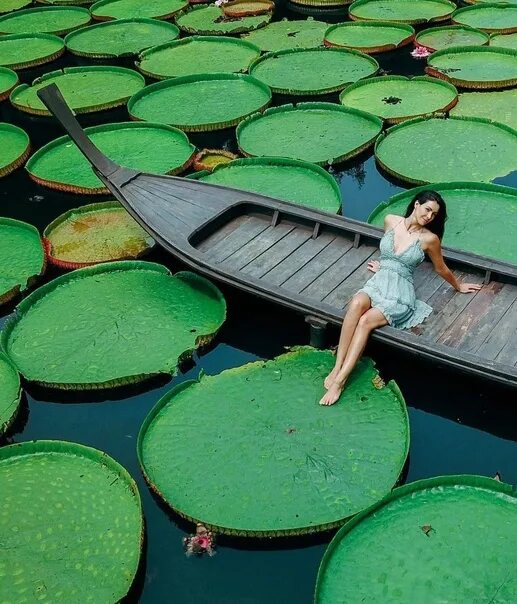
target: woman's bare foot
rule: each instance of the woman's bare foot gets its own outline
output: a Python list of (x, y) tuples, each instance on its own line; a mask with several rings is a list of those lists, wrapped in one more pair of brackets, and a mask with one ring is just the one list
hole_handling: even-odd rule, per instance
[(335, 380), (339, 371), (341, 369), (335, 366), (333, 369), (325, 379), (324, 382), (324, 386), (327, 391)]
[(327, 392), (321, 399), (318, 404), (328, 406), (335, 404), (339, 399), (342, 393), (344, 386), (339, 384), (338, 382), (334, 381), (330, 386)]

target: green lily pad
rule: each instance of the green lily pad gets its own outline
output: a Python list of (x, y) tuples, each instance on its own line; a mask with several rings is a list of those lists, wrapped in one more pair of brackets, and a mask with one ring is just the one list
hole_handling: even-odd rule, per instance
[(200, 74), (161, 81), (146, 87), (131, 98), (128, 104), (128, 112), (134, 119), (154, 121), (169, 124), (187, 131), (207, 131), (223, 129), (235, 125), (247, 116), (268, 106), (271, 100), (271, 91), (266, 85), (251, 76), (227, 73), (229, 74)]
[(28, 380), (59, 388), (74, 389), (107, 387), (137, 382), (156, 374), (174, 374), (180, 361), (189, 357), (195, 348), (210, 341), (224, 321), (226, 312), (225, 302), (219, 290), (204, 278), (188, 272), (178, 273), (174, 276), (162, 265), (139, 261), (123, 261), (106, 263), (70, 272), (39, 288), (22, 301), (0, 335), (3, 348), (23, 376)]
[[(515, 246), (515, 234), (517, 227), (517, 189), (500, 185), (466, 182), (432, 183), (432, 189), (440, 193), (447, 203), (448, 218), (443, 239), (444, 245), (517, 265), (517, 252)], [(368, 218), (369, 223), (380, 226), (384, 225), (384, 217), (388, 214), (404, 214), (407, 207), (416, 194), (430, 187), (424, 186), (405, 191), (392, 197), (375, 208)], [(503, 223), (506, 228), (500, 228)]]
[(20, 128), (9, 123), (0, 123), (0, 138), (1, 142), (0, 149), (0, 178), (7, 175), (24, 164), (28, 157), (30, 152), (30, 142), (27, 134)]
[(0, 517), (0, 536), (3, 544), (0, 595), (2, 601), (22, 602), (30, 596), (33, 601), (98, 603), (119, 601), (127, 594), (137, 572), (144, 530), (141, 502), (136, 484), (126, 470), (107, 454), (95, 449), (71, 442), (38, 440), (0, 448), (0, 486), (3, 513)]
[(296, 95), (314, 95), (325, 94), (341, 90), (348, 84), (373, 75), (378, 71), (379, 65), (375, 59), (357, 51), (333, 48), (318, 48), (316, 49), (291, 49), (268, 53), (255, 61), (250, 68), (250, 74), (268, 85), (273, 92)]
[(517, 498), (511, 486), (485, 477), (464, 475), (439, 477), (415, 482), (396, 489), (383, 500), (351, 520), (336, 535), (326, 551), (319, 569), (315, 599), (316, 604), (353, 604), (361, 602), (380, 602), (387, 604), (407, 602), (513, 602), (517, 600), (515, 569), (517, 565)]
[(92, 5), (91, 10), (91, 14), (95, 20), (101, 20), (143, 18), (169, 19), (188, 5), (188, 0), (154, 0), (151, 2), (144, 2), (141, 0), (101, 0)]
[(117, 201), (109, 201), (87, 205), (67, 211), (47, 226), (43, 234), (47, 248), (47, 257), (52, 263), (64, 268), (73, 269), (104, 262), (137, 258), (148, 252), (154, 245), (154, 241)]
[(428, 66), (426, 70), (429, 74), (451, 82), (455, 85), (465, 88), (478, 89), (503, 88), (514, 87), (517, 83), (517, 51), (507, 48), (479, 46), (481, 47), (455, 47), (438, 51), (428, 58)]
[(410, 43), (414, 39), (415, 31), (410, 25), (400, 23), (352, 21), (331, 26), (326, 32), (324, 42), (325, 46), (349, 48), (366, 53), (376, 53), (394, 50)]
[(286, 19), (272, 23), (258, 30), (242, 35), (242, 38), (251, 42), (260, 48), (261, 51), (276, 51), (293, 48), (314, 48), (322, 45), (325, 32), (328, 28), (328, 24), (323, 22), (317, 21), (310, 17), (305, 20), (290, 21)]
[(0, 255), (2, 262), (0, 270), (0, 304), (8, 302), (20, 292), (24, 291), (45, 271), (45, 254), (40, 236), (36, 228), (27, 223), (7, 218), (0, 218)]
[(144, 87), (145, 81), (141, 74), (129, 69), (112, 66), (89, 66), (85, 67), (74, 67), (48, 73), (37, 79), (31, 85), (21, 84), (11, 94), (10, 100), (14, 107), (24, 112), (37, 115), (51, 115), (37, 95), (38, 90), (52, 83), (58, 86), (67, 104), (77, 113), (89, 113), (117, 107), (125, 104), (131, 96)]
[(16, 11), (25, 7), (31, 4), (33, 0), (0, 0), (0, 14), (9, 13), (13, 11)]
[[(493, 4), (495, 2), (492, 0), (462, 0), (467, 4), (473, 4), (475, 5), (487, 3)], [(517, 0), (500, 0), (502, 1), (497, 4), (501, 3), (513, 5), (517, 5)]]
[(52, 6), (39, 7), (22, 10), (0, 17), (0, 34), (43, 33), (62, 35), (88, 24), (91, 18), (89, 11), (85, 8), (73, 6), (66, 7)]
[(202, 171), (189, 177), (206, 182), (240, 189), (295, 203), (302, 206), (315, 208), (332, 213), (338, 212), (342, 204), (341, 193), (336, 181), (327, 171), (313, 164), (296, 160), (277, 157), (260, 157), (239, 159), (216, 167), (212, 172)]
[(158, 79), (164, 79), (206, 73), (231, 73), (246, 72), (251, 62), (260, 55), (260, 49), (249, 42), (234, 38), (219, 36), (193, 36), (151, 48), (140, 54), (137, 65), (140, 71), (146, 75)]
[(488, 44), (489, 36), (483, 31), (466, 26), (460, 25), (454, 25), (427, 29), (420, 32), (416, 35), (415, 41), (419, 46), (423, 46), (433, 51), (440, 50), (454, 46), (482, 46)]
[(404, 76), (383, 76), (365, 80), (348, 87), (340, 94), (340, 100), (343, 105), (367, 111), (384, 119), (391, 123), (396, 123), (412, 117), (446, 111), (456, 104), (458, 96), (457, 91), (452, 85), (434, 78), (424, 76), (420, 77), (408, 78)]
[(408, 451), (409, 435), (407, 413), (401, 393), (393, 382), (377, 390), (371, 381), (378, 375), (371, 360), (365, 358), (356, 367), (339, 404), (330, 409), (319, 406), (323, 379), (333, 366), (334, 360), (331, 352), (302, 347), (267, 362), (261, 361), (227, 370), (216, 376), (202, 376), (199, 382), (183, 383), (162, 398), (144, 421), (138, 440), (138, 455), (147, 480), (166, 502), (181, 515), (223, 533), (252, 536), (275, 536), (316, 532), (336, 526), (389, 493), (403, 468)]
[(21, 395), (20, 378), (18, 373), (6, 355), (0, 352), (0, 437), (6, 432), (12, 424), (18, 411), (21, 399)]
[(447, 0), (356, 0), (349, 8), (349, 16), (354, 20), (367, 20), (399, 22), (414, 24), (443, 21), (448, 20), (453, 12), (456, 10), (456, 4)]
[(14, 69), (22, 69), (47, 63), (56, 59), (64, 53), (65, 47), (63, 40), (57, 36), (49, 34), (33, 33), (35, 34), (17, 34), (0, 36), (0, 65)]
[(153, 19), (141, 18), (123, 19), (97, 24), (72, 32), (66, 36), (65, 43), (68, 50), (73, 54), (93, 58), (105, 58), (135, 55), (148, 47), (162, 44), (174, 40), (179, 34), (179, 29), (173, 24)]
[(513, 33), (517, 32), (517, 6), (502, 3), (498, 4), (487, 4), (483, 3), (478, 5), (463, 8), (456, 11), (452, 18), (452, 22), (480, 29), (486, 32), (507, 33)]
[(490, 38), (490, 46), (495, 46), (517, 50), (517, 32), (512, 34), (493, 34)]
[(251, 16), (233, 19), (225, 17), (223, 10), (220, 7), (213, 5), (207, 6), (196, 6), (188, 10), (182, 11), (175, 18), (176, 23), (181, 30), (189, 34), (210, 35), (221, 35), (245, 33), (255, 30), (268, 24), (272, 17), (272, 13), (268, 13), (256, 16)]
[(447, 119), (433, 117), (429, 118), (417, 118), (392, 127), (382, 134), (376, 141), (375, 152), (377, 160), (386, 171), (410, 183), (419, 184), (437, 182), (447, 180), (466, 180), (486, 182), (505, 175), (517, 169), (517, 133), (507, 126), (481, 118), (463, 117), (451, 117)]
[[(96, 146), (109, 157), (120, 164), (139, 171), (161, 174), (178, 174), (188, 167), (194, 155), (195, 148), (182, 131), (162, 124), (125, 122), (108, 124), (87, 128), (86, 132)], [(101, 194), (109, 191), (94, 173), (89, 163), (68, 136), (63, 136), (50, 142), (35, 153), (27, 164), (26, 168), (32, 178), (41, 185), (74, 193), (87, 194)]]
[(18, 83), (18, 76), (13, 70), (0, 66), (0, 101), (2, 101), (9, 97), (10, 93), (15, 87)]
[(88, 5), (92, 4), (92, 0), (36, 0), (37, 3), (47, 5), (59, 6), (82, 5)]
[(496, 92), (466, 93), (459, 95), (458, 104), (451, 110), (450, 114), (454, 116), (468, 116), (479, 117), (488, 119), (505, 124), (516, 130), (517, 130), (517, 113), (515, 109), (517, 106), (517, 89)]
[(382, 119), (365, 112), (330, 103), (299, 103), (297, 106), (285, 105), (267, 110), (262, 114), (256, 114), (242, 122), (237, 129), (237, 141), (240, 149), (245, 155), (256, 156), (277, 156), (303, 160), (322, 165), (343, 161), (358, 154), (370, 146), (382, 129)]

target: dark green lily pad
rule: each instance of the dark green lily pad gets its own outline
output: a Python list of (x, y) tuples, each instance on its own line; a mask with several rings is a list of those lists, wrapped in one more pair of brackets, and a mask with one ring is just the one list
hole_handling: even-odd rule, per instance
[(27, 223), (7, 218), (0, 218), (0, 256), (2, 260), (0, 271), (0, 304), (8, 302), (20, 292), (24, 291), (45, 271), (45, 254), (39, 233), (36, 228)]
[(102, 20), (140, 18), (169, 19), (188, 5), (188, 0), (152, 0), (152, 2), (147, 2), (140, 0), (101, 0), (92, 5), (91, 10), (92, 15), (95, 20)]
[(512, 34), (493, 34), (490, 38), (490, 46), (495, 46), (507, 48), (517, 50), (517, 32)]
[(448, 20), (453, 12), (456, 10), (456, 4), (447, 0), (357, 0), (349, 7), (349, 16), (354, 20), (368, 20), (398, 22), (413, 24), (443, 21)]
[(389, 123), (397, 123), (406, 119), (422, 115), (447, 111), (456, 104), (458, 96), (457, 91), (451, 84), (427, 76), (410, 78), (403, 76), (382, 76), (365, 80), (348, 87), (341, 93), (340, 100), (343, 105), (367, 111), (384, 119)]
[(212, 172), (202, 171), (189, 177), (205, 182), (232, 187), (260, 194), (333, 213), (338, 212), (342, 204), (341, 193), (336, 181), (327, 171), (313, 164), (296, 160), (277, 157), (240, 158), (227, 164), (217, 166)]
[(485, 118), (508, 125), (517, 131), (517, 89), (496, 92), (466, 93), (459, 95), (458, 104), (451, 110), (450, 114), (454, 116), (469, 116)]
[(137, 258), (148, 252), (154, 245), (154, 241), (117, 201), (110, 201), (101, 203), (90, 204), (67, 211), (47, 226), (43, 233), (47, 250), (47, 258), (54, 264), (67, 269), (73, 269), (105, 262)]
[(303, 160), (322, 165), (343, 161), (356, 155), (370, 146), (382, 129), (382, 119), (365, 112), (330, 103), (299, 103), (297, 106), (285, 105), (267, 110), (262, 114), (253, 115), (240, 124), (237, 129), (237, 139), (239, 147), (245, 155), (256, 156), (277, 156)]
[(196, 6), (188, 10), (182, 11), (175, 18), (176, 23), (181, 30), (189, 34), (210, 35), (224, 35), (246, 33), (255, 30), (268, 24), (272, 17), (272, 13), (268, 13), (256, 16), (252, 16), (233, 19), (226, 18), (223, 11), (220, 7), (213, 5), (207, 6)]
[[(188, 167), (194, 155), (195, 148), (182, 131), (162, 124), (126, 122), (126, 123), (107, 124), (87, 128), (86, 132), (91, 139), (106, 155), (124, 166), (140, 171), (162, 174), (178, 174)], [(37, 151), (31, 158), (26, 167), (31, 177), (41, 185), (60, 190), (82, 194), (100, 194), (109, 192), (94, 173), (89, 163), (68, 136), (63, 136), (49, 143)]]
[(144, 421), (138, 440), (138, 454), (146, 479), (167, 503), (181, 515), (223, 533), (252, 536), (275, 536), (317, 532), (337, 525), (389, 493), (402, 470), (408, 452), (409, 436), (407, 413), (401, 393), (393, 382), (378, 390), (371, 381), (378, 375), (371, 360), (365, 358), (356, 367), (339, 404), (331, 408), (318, 406), (324, 376), (334, 366), (331, 352), (302, 347), (267, 362), (261, 361), (227, 370), (216, 376), (202, 376), (199, 382), (183, 383), (162, 398)]
[(141, 18), (133, 18), (131, 19), (123, 19), (97, 24), (72, 32), (66, 36), (65, 43), (68, 50), (73, 54), (92, 58), (104, 58), (128, 56), (135, 55), (147, 48), (169, 42), (177, 38), (180, 30), (173, 24), (153, 19)]
[(31, 85), (21, 84), (11, 94), (10, 100), (14, 107), (27, 113), (38, 115), (51, 115), (37, 95), (39, 89), (53, 83), (58, 86), (68, 105), (77, 113), (89, 113), (113, 108), (125, 104), (130, 97), (145, 86), (145, 81), (141, 74), (129, 69), (112, 66), (90, 66), (86, 67), (74, 67), (48, 73), (37, 79)]
[[(444, 245), (506, 262), (517, 264), (517, 251), (515, 247), (515, 234), (517, 227), (517, 189), (500, 185), (466, 182), (432, 183), (432, 189), (440, 193), (447, 203), (448, 218), (443, 239)], [(379, 226), (383, 226), (385, 214), (398, 214), (403, 215), (412, 198), (421, 191), (429, 188), (427, 185), (402, 192), (376, 207), (369, 217), (368, 222)], [(505, 224), (505, 228), (501, 228), (501, 224)]]
[(497, 4), (487, 3), (483, 3), (477, 5), (463, 8), (456, 11), (452, 18), (453, 23), (465, 25), (479, 29), (491, 33), (513, 33), (517, 32), (517, 6), (503, 3)]
[(30, 5), (32, 2), (32, 0), (0, 0), (0, 14), (10, 13), (11, 12), (16, 11)]
[(20, 443), (0, 448), (0, 487), (4, 515), (0, 515), (0, 535), (3, 546), (2, 559), (3, 567), (0, 597), (2, 601), (22, 602), (30, 594), (33, 601), (98, 603), (119, 601), (127, 594), (136, 574), (140, 557), (144, 529), (140, 497), (135, 482), (124, 468), (104, 452), (72, 442), (39, 440)]
[[(467, 117), (451, 117), (447, 119), (433, 117), (414, 119), (392, 127), (382, 134), (376, 141), (375, 152), (377, 160), (386, 171), (406, 181), (416, 184), (432, 183), (447, 180), (473, 180), (486, 182), (505, 175), (517, 169), (517, 135), (516, 131), (504, 125), (484, 119)], [(442, 152), (446, 147), (447, 153)], [(418, 141), (417, 148), (414, 141)]]
[(290, 49), (268, 53), (255, 61), (250, 68), (250, 74), (268, 85), (273, 92), (296, 95), (314, 95), (325, 94), (341, 90), (348, 84), (373, 75), (378, 71), (379, 66), (376, 60), (357, 51), (333, 48), (318, 48), (316, 49)]
[(440, 50), (454, 46), (480, 46), (488, 44), (489, 38), (488, 34), (478, 29), (461, 25), (454, 25), (427, 29), (420, 32), (416, 35), (415, 41), (418, 45), (423, 46), (433, 51)]
[(353, 22), (340, 23), (332, 26), (325, 32), (324, 46), (350, 48), (366, 53), (376, 53), (390, 51), (409, 44), (414, 39), (415, 31), (410, 25), (400, 23), (351, 21)]
[(207, 131), (223, 129), (235, 125), (247, 116), (268, 106), (271, 100), (271, 91), (266, 85), (251, 76), (239, 74), (223, 74), (200, 74), (161, 81), (146, 87), (131, 98), (128, 104), (128, 112), (134, 119), (154, 121), (169, 124), (187, 131)]
[(430, 75), (444, 79), (460, 87), (474, 89), (492, 89), (512, 87), (517, 84), (517, 51), (507, 48), (480, 46), (482, 47), (455, 47), (438, 51), (428, 58), (428, 66), (426, 70)]
[(20, 376), (6, 355), (0, 352), (0, 437), (6, 432), (12, 424), (15, 418), (19, 408), (21, 397)]
[(224, 322), (226, 311), (225, 301), (218, 289), (205, 279), (187, 271), (174, 276), (162, 265), (139, 261), (123, 261), (106, 263), (70, 272), (39, 288), (21, 302), (1, 333), (2, 346), (21, 374), (28, 380), (50, 386), (69, 389), (106, 387), (137, 382), (156, 374), (174, 374), (180, 361), (189, 357), (195, 348), (209, 342)]
[(396, 489), (383, 500), (351, 520), (335, 536), (324, 555), (318, 575), (315, 599), (316, 604), (349, 604), (363, 602), (381, 602), (385, 604), (408, 602), (511, 602), (517, 601), (517, 585), (515, 581), (515, 569), (517, 565), (517, 497), (512, 486), (485, 477), (464, 475), (439, 477), (415, 482)]
[(65, 47), (63, 40), (57, 36), (49, 34), (33, 33), (35, 34), (17, 34), (0, 36), (0, 65), (13, 69), (22, 69), (47, 63), (56, 59), (64, 53)]
[(22, 10), (0, 17), (0, 34), (39, 33), (46, 33), (58, 35), (63, 35), (73, 30), (88, 24), (91, 19), (89, 11), (85, 8), (73, 6), (66, 7), (50, 6), (45, 7), (39, 7)]
[(164, 79), (204, 73), (231, 73), (246, 72), (251, 62), (260, 55), (260, 49), (249, 42), (235, 38), (219, 36), (193, 36), (151, 48), (140, 54), (137, 65), (140, 71), (146, 75), (158, 79)]
[(7, 175), (24, 164), (28, 157), (30, 152), (30, 142), (27, 134), (20, 128), (9, 123), (0, 123), (0, 138), (1, 142), (0, 149), (0, 178)]
[(328, 24), (323, 22), (314, 20), (310, 17), (305, 20), (290, 21), (286, 19), (272, 23), (256, 31), (243, 35), (242, 38), (251, 42), (259, 47), (261, 51), (276, 51), (293, 48), (314, 48), (322, 45), (325, 32), (328, 28)]
[(0, 101), (2, 101), (9, 97), (11, 91), (15, 88), (18, 83), (18, 76), (13, 70), (0, 66)]

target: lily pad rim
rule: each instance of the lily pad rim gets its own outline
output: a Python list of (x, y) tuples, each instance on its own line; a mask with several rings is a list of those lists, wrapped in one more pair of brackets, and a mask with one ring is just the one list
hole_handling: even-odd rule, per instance
[(0, 178), (6, 176), (23, 165), (29, 157), (31, 150), (31, 144), (30, 139), (26, 131), (20, 127), (8, 122), (0, 122), (0, 132), (3, 130), (9, 130), (24, 137), (26, 144), (23, 152), (15, 159), (11, 163), (1, 166), (0, 167)]
[(8, 11), (4, 12), (0, 12), (0, 15), (9, 14), (14, 13), (12, 12), (18, 11), (32, 4), (32, 0), (22, 0), (26, 3), (24, 4), (18, 8), (9, 9)]
[[(425, 29), (417, 33), (415, 37), (415, 44), (426, 48), (433, 52), (438, 52), (438, 50), (428, 46), (425, 44), (419, 41), (419, 37), (443, 31), (457, 31), (460, 29), (475, 33), (486, 39), (484, 43), (476, 46), (484, 46), (489, 44), (490, 39), (490, 35), (482, 30), (463, 24), (452, 24), (454, 25), (440, 26), (438, 27)], [(440, 50), (445, 50), (452, 47), (448, 47)]]
[[(369, 20), (367, 21), (349, 21), (341, 23), (337, 23), (330, 26), (326, 31), (324, 35), (323, 44), (328, 47), (339, 48), (343, 48), (360, 51), (365, 54), (375, 54), (401, 48), (411, 43), (415, 38), (416, 33), (414, 28), (409, 24), (401, 22)], [(397, 44), (387, 44), (376, 46), (354, 46), (354, 47), (339, 45), (329, 41), (326, 36), (337, 29), (350, 26), (361, 27), (383, 27), (397, 29), (401, 31), (404, 30), (408, 35)]]
[(18, 74), (14, 70), (4, 66), (0, 66), (0, 75), (3, 74), (11, 77), (14, 81), (12, 85), (6, 89), (0, 91), (0, 102), (6, 99), (8, 99), (12, 91), (18, 86), (20, 81)]
[(60, 48), (52, 53), (27, 61), (16, 62), (8, 65), (2, 64), (3, 67), (13, 70), (39, 66), (56, 59), (63, 55), (65, 51), (65, 44), (62, 38), (54, 34), (36, 32), (34, 33), (27, 33), (7, 34), (0, 36), (0, 42), (7, 40), (25, 39), (29, 38), (34, 39), (34, 38), (50, 40), (60, 43)]
[[(178, 22), (182, 17), (194, 11), (202, 10), (216, 5), (201, 3), (194, 3), (190, 2), (186, 7), (174, 14), (174, 22), (181, 31), (195, 35), (211, 35), (215, 36), (220, 35), (230, 35), (245, 34), (253, 32), (271, 23), (272, 13), (270, 12), (250, 17), (245, 17), (234, 20), (237, 21), (244, 19), (252, 19), (262, 17), (265, 23), (254, 26), (250, 29), (245, 26), (240, 29), (236, 29), (229, 32), (223, 32), (217, 29), (195, 30), (190, 27), (182, 27)], [(215, 7), (220, 8), (221, 16), (225, 16), (221, 7)]]
[(58, 36), (63, 35), (72, 31), (77, 28), (87, 25), (91, 20), (91, 16), (90, 12), (87, 8), (73, 5), (68, 6), (66, 5), (45, 5), (41, 6), (35, 5), (31, 8), (14, 11), (0, 16), (0, 34), (13, 34), (13, 32), (6, 32), (2, 30), (2, 23), (12, 17), (27, 14), (33, 13), (33, 11), (61, 11), (64, 9), (71, 10), (89, 17), (87, 22), (63, 29), (44, 33), (51, 33)]
[[(404, 23), (414, 25), (416, 25), (449, 20), (454, 11), (457, 10), (457, 6), (450, 0), (429, 0), (437, 4), (441, 4), (445, 9), (445, 5), (450, 9), (447, 13), (428, 19), (421, 18), (408, 20), (406, 19), (391, 21), (394, 23)], [(353, 14), (353, 9), (378, 0), (356, 0), (349, 5), (348, 14), (351, 20), (363, 21), (377, 21), (377, 19), (359, 17)]]
[[(501, 1), (503, 2), (484, 2), (458, 8), (452, 15), (451, 20), (453, 24), (464, 25), (464, 23), (456, 21), (455, 18), (459, 15), (467, 14), (472, 11), (479, 12), (492, 8), (497, 8), (502, 10), (507, 9), (512, 9), (517, 11), (517, 5)], [(510, 27), (482, 28), (478, 26), (478, 28), (487, 33), (491, 33), (508, 34), (517, 32), (517, 25)]]
[(382, 499), (368, 508), (358, 513), (339, 529), (327, 547), (319, 566), (317, 575), (314, 598), (314, 602), (318, 604), (320, 587), (330, 559), (343, 538), (355, 528), (360, 523), (377, 512), (382, 508), (394, 501), (412, 493), (434, 487), (453, 486), (470, 486), (474, 488), (481, 488), (499, 493), (503, 493), (517, 499), (517, 490), (509, 484), (479, 475), (461, 474), (463, 475), (445, 475), (417, 480), (395, 488)]
[(3, 363), (11, 369), (16, 378), (17, 384), (17, 394), (15, 400), (14, 399), (15, 406), (14, 410), (10, 416), (2, 423), (0, 417), (0, 437), (4, 437), (16, 420), (19, 411), (22, 398), (22, 391), (20, 374), (9, 357), (0, 349), (0, 365)]
[[(108, 21), (119, 20), (115, 17), (104, 15), (99, 15), (95, 13), (95, 10), (100, 7), (110, 4), (114, 1), (112, 0), (94, 0), (90, 7), (90, 12), (93, 20), (98, 21)], [(189, 4), (188, 0), (184, 0), (184, 6), (170, 13), (158, 16), (151, 17), (152, 19), (159, 20), (168, 20), (172, 18), (179, 12), (186, 9)], [(89, 4), (93, 0), (87, 0)]]

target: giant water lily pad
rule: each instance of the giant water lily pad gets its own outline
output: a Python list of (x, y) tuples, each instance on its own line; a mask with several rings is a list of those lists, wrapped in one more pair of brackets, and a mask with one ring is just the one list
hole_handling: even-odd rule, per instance
[(514, 576), (517, 563), (517, 499), (515, 491), (511, 486), (485, 477), (464, 475), (440, 477), (418, 481), (396, 489), (383, 500), (351, 520), (335, 536), (324, 555), (319, 571), (315, 599), (316, 604), (354, 604), (362, 602), (381, 602), (385, 604), (397, 604), (415, 602), (513, 602), (517, 600), (517, 583)]
[(101, 0), (92, 5), (91, 12), (94, 19), (99, 20), (124, 19), (131, 18), (145, 18), (168, 19), (187, 6), (188, 6), (188, 0), (154, 0), (151, 2), (144, 2), (141, 0)]
[(401, 22), (415, 24), (448, 20), (456, 8), (455, 4), (447, 0), (357, 0), (349, 7), (349, 16), (354, 20), (367, 20)]
[(324, 94), (341, 90), (348, 84), (375, 74), (378, 70), (379, 66), (375, 59), (357, 51), (332, 48), (319, 48), (317, 49), (290, 49), (268, 53), (253, 63), (250, 69), (250, 74), (267, 84), (274, 92), (297, 95), (313, 95)]
[(213, 184), (217, 184), (257, 193), (333, 213), (338, 212), (341, 206), (341, 193), (335, 179), (326, 171), (311, 163), (277, 157), (260, 157), (239, 159), (217, 167), (211, 172), (200, 172), (190, 177)]
[(72, 5), (88, 5), (92, 4), (92, 0), (36, 0), (37, 3), (47, 5), (67, 6)]
[(37, 95), (38, 90), (52, 83), (58, 86), (67, 104), (77, 113), (88, 113), (113, 108), (125, 104), (129, 98), (145, 85), (144, 78), (138, 73), (129, 69), (112, 66), (89, 66), (87, 67), (74, 67), (48, 73), (37, 79), (31, 85), (21, 84), (11, 94), (11, 102), (18, 110), (37, 115), (50, 115), (49, 111)]
[(251, 76), (240, 74), (202, 74), (181, 77), (152, 84), (133, 96), (128, 103), (128, 111), (134, 119), (153, 121), (169, 124), (187, 131), (206, 131), (222, 129), (235, 125), (247, 116), (268, 106), (271, 100), (271, 91), (266, 85)]
[(139, 261), (122, 261), (102, 264), (77, 270), (62, 276), (41, 287), (22, 301), (1, 334), (3, 348), (26, 379), (60, 388), (96, 388), (136, 382), (156, 374), (174, 374), (180, 360), (188, 357), (196, 347), (210, 341), (225, 319), (225, 302), (219, 290), (204, 278), (188, 272), (178, 273), (174, 276), (162, 265)]
[(488, 44), (489, 38), (488, 34), (478, 29), (461, 25), (454, 25), (427, 29), (420, 32), (416, 35), (415, 41), (419, 46), (423, 46), (432, 51), (440, 50), (454, 46), (480, 46)]
[(452, 17), (452, 22), (480, 29), (486, 32), (509, 33), (517, 32), (517, 6), (502, 3), (498, 4), (487, 4), (483, 3), (478, 5), (464, 8), (457, 10)]
[(256, 31), (243, 35), (242, 38), (251, 42), (256, 45), (263, 51), (276, 51), (293, 48), (312, 48), (321, 46), (328, 24), (323, 22), (314, 20), (310, 17), (305, 20), (290, 21), (286, 19), (272, 23)]
[(394, 382), (378, 390), (371, 381), (378, 375), (371, 360), (363, 359), (356, 368), (338, 405), (328, 409), (318, 405), (324, 377), (334, 364), (332, 353), (303, 347), (266, 362), (261, 361), (227, 370), (216, 376), (202, 376), (199, 382), (185, 382), (162, 398), (145, 420), (138, 438), (138, 453), (147, 480), (166, 502), (182, 516), (193, 519), (224, 533), (253, 536), (274, 536), (315, 532), (335, 526), (389, 493), (403, 468), (408, 449), (408, 418), (403, 398)]
[(356, 155), (370, 146), (382, 129), (382, 119), (365, 112), (330, 103), (299, 103), (297, 106), (286, 105), (270, 109), (262, 114), (253, 115), (238, 126), (237, 131), (238, 145), (244, 154), (252, 156), (273, 156), (288, 157), (307, 161), (321, 165), (343, 161)]
[[(517, 264), (517, 251), (515, 247), (515, 233), (517, 229), (517, 189), (498, 185), (466, 182), (432, 183), (432, 189), (440, 193), (447, 203), (448, 218), (443, 239), (444, 245), (488, 257)], [(368, 222), (380, 226), (384, 225), (384, 217), (388, 214), (404, 215), (407, 207), (416, 194), (430, 187), (422, 186), (396, 195), (378, 206), (369, 216)], [(500, 228), (503, 223), (506, 228)]]
[(332, 26), (326, 31), (324, 42), (326, 46), (333, 47), (339, 47), (355, 49), (365, 53), (376, 53), (394, 50), (407, 44), (413, 40), (415, 33), (414, 29), (409, 25), (401, 23), (351, 21), (353, 22), (340, 23)]
[(246, 72), (251, 62), (260, 55), (260, 49), (252, 43), (236, 38), (221, 36), (193, 36), (151, 48), (140, 54), (138, 68), (144, 74), (157, 79), (164, 79), (204, 73), (229, 73)]
[(0, 600), (23, 602), (29, 593), (33, 601), (47, 600), (54, 602), (118, 602), (127, 594), (138, 569), (144, 529), (140, 497), (135, 482), (124, 468), (104, 452), (66, 441), (30, 441), (0, 448), (0, 487), (3, 513), (0, 517), (0, 538), (2, 542), (2, 580), (0, 584)]
[(49, 34), (34, 33), (32, 34), (19, 34), (7, 35), (0, 37), (0, 65), (14, 69), (21, 69), (33, 66), (40, 65), (50, 62), (56, 59), (64, 53), (65, 48), (63, 40), (57, 36)]
[(447, 119), (439, 118), (417, 118), (392, 127), (376, 140), (375, 153), (377, 160), (386, 171), (406, 181), (417, 184), (437, 182), (445, 180), (466, 180), (489, 181), (507, 174), (517, 169), (517, 132), (507, 126), (481, 118), (461, 117), (451, 117)]
[(490, 41), (490, 46), (495, 46), (517, 50), (517, 33), (512, 34), (495, 34), (491, 36)]
[(446, 111), (456, 104), (458, 95), (456, 89), (450, 84), (431, 77), (419, 77), (409, 78), (402, 76), (383, 76), (365, 80), (348, 87), (340, 94), (340, 102), (347, 106), (353, 107), (367, 111), (384, 119), (389, 123), (395, 123), (416, 116)]
[(264, 26), (269, 23), (272, 17), (272, 13), (266, 13), (261, 15), (244, 17), (233, 19), (225, 17), (223, 10), (219, 7), (214, 5), (194, 7), (187, 11), (183, 11), (176, 16), (176, 23), (180, 29), (189, 34), (212, 35), (220, 35), (244, 33), (252, 31)]
[(18, 373), (7, 356), (0, 352), (0, 437), (6, 432), (12, 424), (16, 416), (20, 404), (21, 396), (20, 379)]
[(0, 14), (9, 13), (18, 10), (27, 6), (31, 4), (33, 0), (0, 0)]
[(0, 271), (0, 304), (5, 303), (15, 297), (18, 293), (26, 290), (45, 270), (45, 254), (40, 236), (36, 228), (29, 224), (17, 220), (6, 218), (0, 218), (0, 256), (2, 260)]
[(73, 269), (103, 262), (137, 258), (148, 252), (154, 244), (154, 240), (148, 235), (118, 202), (106, 202), (87, 205), (67, 211), (48, 225), (43, 234), (47, 248), (47, 256), (52, 263), (65, 268)]
[(458, 103), (451, 111), (451, 115), (458, 116), (471, 116), (485, 118), (505, 124), (513, 128), (517, 131), (517, 89), (494, 92), (468, 93), (460, 94)]
[(517, 51), (508, 48), (490, 47), (454, 47), (433, 53), (429, 58), (426, 70), (429, 74), (446, 80), (458, 86), (474, 89), (505, 88), (511, 87), (517, 84)]
[(22, 129), (9, 123), (0, 123), (0, 178), (7, 175), (24, 164), (28, 157), (30, 152), (30, 144), (28, 136)]
[(10, 14), (0, 17), (0, 33), (12, 34), (25, 33), (46, 33), (58, 35), (62, 35), (82, 26), (86, 25), (90, 22), (91, 18), (89, 11), (85, 8), (73, 6), (65, 7), (51, 6), (26, 9), (14, 12)]
[(123, 19), (97, 24), (72, 32), (65, 37), (66, 48), (73, 54), (93, 58), (103, 58), (129, 56), (137, 54), (148, 47), (163, 44), (177, 38), (180, 30), (173, 24), (153, 19), (141, 18)]
[[(177, 174), (186, 169), (192, 160), (195, 149), (190, 143), (184, 133), (179, 130), (162, 124), (125, 122), (87, 128), (86, 132), (93, 142), (104, 153), (118, 163), (139, 171), (163, 174)], [(32, 156), (26, 167), (31, 177), (38, 183), (55, 189), (84, 194), (99, 194), (109, 192), (105, 186), (94, 173), (89, 163), (68, 136), (63, 136), (47, 144)]]
[(10, 93), (18, 83), (18, 77), (16, 73), (10, 69), (0, 66), (0, 101), (6, 100), (10, 94)]

